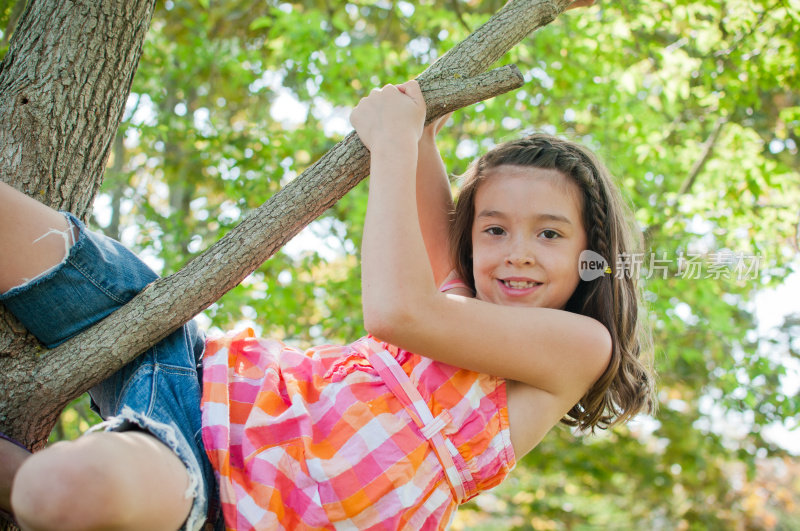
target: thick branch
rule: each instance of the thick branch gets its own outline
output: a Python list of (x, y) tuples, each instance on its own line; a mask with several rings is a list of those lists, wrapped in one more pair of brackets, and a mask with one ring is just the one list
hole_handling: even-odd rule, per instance
[(573, 0), (512, 0), (473, 33), (442, 56), (421, 75), (419, 79), (428, 79), (455, 74), (470, 77), (485, 71), (512, 48), (533, 31), (551, 22), (571, 4)]

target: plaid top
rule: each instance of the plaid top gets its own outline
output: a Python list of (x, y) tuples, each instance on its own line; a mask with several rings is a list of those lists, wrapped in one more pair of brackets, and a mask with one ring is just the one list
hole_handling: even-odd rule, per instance
[(275, 340), (257, 339), (251, 330), (238, 335), (209, 341), (203, 367), (202, 438), (220, 484), (220, 495), (227, 528), (240, 530), (287, 529), (445, 529), (459, 504), (500, 483), (515, 464), (509, 434), (506, 387), (502, 379), (449, 366), (365, 337), (347, 346), (319, 346), (303, 352)]

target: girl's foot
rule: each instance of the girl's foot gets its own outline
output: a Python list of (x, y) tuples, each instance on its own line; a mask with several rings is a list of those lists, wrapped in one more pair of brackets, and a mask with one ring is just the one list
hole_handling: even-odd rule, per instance
[(0, 433), (0, 517), (3, 513), (10, 514), (11, 510), (10, 497), (12, 483), (17, 471), (25, 460), (32, 455), (26, 448), (16, 441)]

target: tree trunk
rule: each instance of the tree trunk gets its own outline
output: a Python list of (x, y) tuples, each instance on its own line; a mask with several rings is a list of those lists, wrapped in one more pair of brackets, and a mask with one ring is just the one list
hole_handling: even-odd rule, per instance
[[(0, 173), (4, 181), (53, 208), (70, 211), (85, 220), (102, 180), (110, 149), (122, 116), (154, 8), (154, 0), (73, 1), (55, 0), (30, 0), (15, 31), (8, 52), (0, 66)], [(57, 409), (45, 407), (36, 412), (27, 411), (27, 418), (18, 416), (29, 397), (36, 393), (34, 360), (43, 352), (42, 346), (0, 305), (0, 370), (3, 380), (0, 390), (4, 398), (0, 408), (0, 430), (16, 437), (35, 449), (42, 447), (59, 413)]]
[[(101, 2), (53, 0), (33, 0), (27, 9), (0, 71), (0, 174), (18, 188), (52, 206), (69, 210), (84, 218), (101, 182), (105, 164), (137, 65), (144, 33), (152, 13), (152, 0)], [(23, 441), (34, 450), (42, 447), (60, 411), (71, 400), (118, 369), (222, 296), (368, 174), (369, 155), (355, 134), (351, 134), (307, 170), (250, 215), (239, 226), (176, 274), (152, 283), (132, 301), (99, 324), (53, 350), (45, 351), (8, 313), (0, 313), (0, 430)], [(515, 66), (480, 74), (529, 33), (553, 20), (572, 0), (513, 0), (480, 28), (419, 76), (428, 106), (429, 119), (520, 86), (523, 80)]]

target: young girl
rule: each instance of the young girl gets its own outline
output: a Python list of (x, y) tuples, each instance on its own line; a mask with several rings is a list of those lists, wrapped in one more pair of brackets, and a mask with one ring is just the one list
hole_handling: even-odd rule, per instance
[[(608, 274), (587, 282), (579, 276), (579, 255), (589, 249), (609, 260), (630, 250), (630, 237), (619, 198), (605, 168), (584, 147), (549, 136), (536, 135), (496, 147), (471, 166), (451, 222), (449, 185), (433, 139), (443, 120), (423, 129), (425, 105), (416, 81), (375, 91), (352, 112), (351, 121), (371, 154), (371, 178), (362, 252), (362, 279), (365, 328), (371, 334), (346, 346), (320, 346), (304, 353), (272, 340), (256, 339), (250, 332), (208, 342), (200, 378), (195, 371), (204, 344), (192, 323), (187, 325), (90, 392), (110, 430), (52, 446), (29, 458), (1, 440), (0, 452), (16, 476), (10, 498), (0, 500), (27, 529), (196, 529), (208, 518), (231, 529), (438, 529), (448, 526), (457, 505), (500, 483), (514, 466), (559, 421), (585, 429), (604, 427), (651, 408), (652, 378), (639, 356), (636, 287), (629, 275)], [(74, 218), (66, 218), (3, 185), (0, 189), (0, 246), (19, 252), (2, 254), (0, 290), (5, 305), (48, 346), (53, 346), (111, 312), (156, 277), (117, 243), (89, 232)]]

